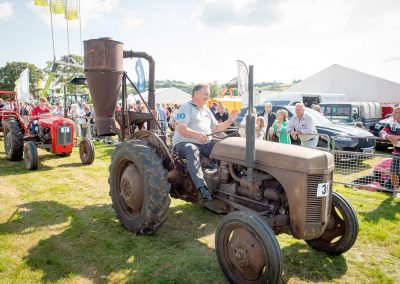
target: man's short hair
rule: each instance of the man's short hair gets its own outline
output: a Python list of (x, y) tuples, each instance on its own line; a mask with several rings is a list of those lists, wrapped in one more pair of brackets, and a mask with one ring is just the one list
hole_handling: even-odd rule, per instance
[(266, 102), (265, 104), (264, 102), (264, 107), (267, 106), (271, 106), (272, 108), (272, 104), (270, 102)]
[(300, 106), (304, 109), (305, 109), (305, 107), (304, 103), (299, 103), (301, 102), (297, 103), (296, 103), (295, 107)]
[(46, 103), (47, 101), (47, 99), (46, 98), (42, 96), (42, 97), (39, 98), (39, 101), (42, 102)]
[(209, 88), (209, 85), (204, 83), (200, 83), (198, 84), (197, 84), (193, 87), (192, 92), (192, 96), (198, 91), (205, 87), (208, 88)]

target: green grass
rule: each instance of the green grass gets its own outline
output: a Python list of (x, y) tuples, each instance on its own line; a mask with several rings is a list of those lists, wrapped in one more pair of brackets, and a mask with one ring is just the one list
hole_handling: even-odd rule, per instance
[[(135, 236), (123, 228), (115, 217), (108, 194), (108, 168), (113, 147), (97, 143), (95, 164), (88, 166), (81, 165), (76, 148), (70, 157), (61, 159), (39, 149), (40, 160), (39, 171), (28, 171), (22, 162), (9, 162), (5, 160), (3, 144), (0, 140), (0, 283), (126, 283), (226, 283), (217, 261), (214, 249), (214, 234), (216, 226), (223, 216), (212, 213), (196, 205), (173, 199), (167, 220), (163, 227), (153, 236)], [(325, 282), (342, 283), (396, 283), (400, 277), (400, 201), (394, 201), (390, 195), (363, 191), (356, 191), (336, 185), (336, 190), (342, 194), (352, 203), (358, 214), (360, 229), (358, 240), (350, 251), (341, 256), (333, 257), (311, 250), (304, 242), (285, 235), (278, 236), (284, 258), (283, 282), (292, 283)]]

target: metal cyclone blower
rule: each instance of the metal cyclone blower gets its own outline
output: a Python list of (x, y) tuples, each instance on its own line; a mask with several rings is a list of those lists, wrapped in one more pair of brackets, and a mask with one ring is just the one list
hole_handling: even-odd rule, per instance
[(91, 39), (84, 42), (84, 66), (85, 74), (92, 99), (96, 116), (95, 119), (95, 130), (98, 136), (111, 136), (117, 134), (119, 131), (116, 126), (114, 115), (119, 93), (120, 93), (123, 73), (123, 43), (115, 41), (110, 38), (100, 38), (98, 39)]

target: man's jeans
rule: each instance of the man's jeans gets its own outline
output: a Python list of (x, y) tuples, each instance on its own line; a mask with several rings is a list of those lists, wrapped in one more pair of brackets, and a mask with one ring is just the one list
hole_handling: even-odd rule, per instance
[(213, 140), (205, 144), (198, 144), (187, 142), (181, 142), (174, 146), (174, 150), (183, 158), (187, 160), (187, 168), (193, 182), (197, 189), (203, 186), (207, 186), (204, 179), (202, 170), (200, 162), (200, 154), (209, 158), (209, 157), (214, 146), (218, 141), (217, 140)]
[(301, 146), (311, 148), (315, 148), (317, 146), (319, 137), (320, 136), (316, 135), (317, 136), (312, 139), (307, 141), (301, 141)]

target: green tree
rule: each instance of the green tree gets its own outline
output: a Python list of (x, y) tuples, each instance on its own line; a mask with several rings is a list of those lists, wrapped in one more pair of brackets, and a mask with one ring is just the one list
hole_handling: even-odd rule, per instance
[(211, 98), (219, 97), (218, 96), (218, 92), (219, 90), (217, 81), (213, 81), (212, 83), (209, 83), (210, 90), (210, 94)]
[[(70, 84), (71, 80), (77, 77), (85, 77), (83, 68), (78, 67), (59, 64), (56, 69), (55, 73), (56, 73), (54, 80), (56, 85), (67, 83), (67, 93), (87, 92), (86, 88), (82, 86), (78, 86), (76, 85)], [(81, 56), (72, 54), (70, 55), (64, 55), (60, 57), (60, 61), (74, 64), (75, 65), (83, 65), (83, 59)], [(47, 65), (44, 69), (44, 71), (48, 76), (51, 72), (53, 67), (53, 62), (48, 60)], [(60, 91), (63, 92), (63, 90)]]
[(0, 68), (0, 90), (8, 90), (13, 91), (15, 88), (15, 82), (19, 77), (22, 71), (29, 67), (29, 89), (31, 93), (34, 93), (37, 88), (37, 84), (39, 80), (43, 80), (44, 76), (43, 71), (34, 65), (26, 62), (22, 62), (12, 61), (14, 62), (9, 62), (4, 66)]

